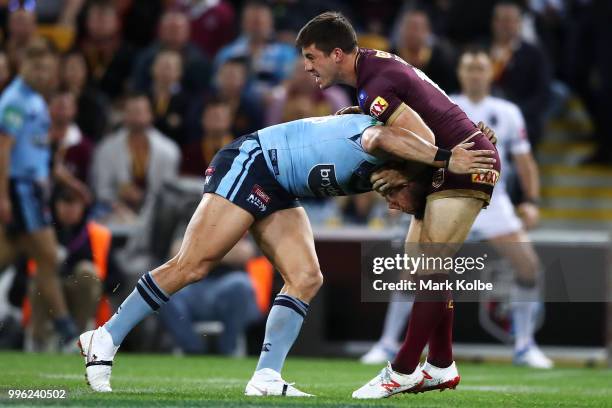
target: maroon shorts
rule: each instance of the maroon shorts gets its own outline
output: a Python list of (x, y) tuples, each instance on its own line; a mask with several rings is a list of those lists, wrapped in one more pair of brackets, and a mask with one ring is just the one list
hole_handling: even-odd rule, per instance
[(497, 153), (493, 157), (497, 160), (493, 168), (482, 174), (456, 174), (442, 168), (428, 170), (423, 177), (423, 182), (426, 183), (425, 190), (425, 195), (426, 199), (422, 204), (422, 209), (415, 214), (419, 218), (423, 217), (426, 201), (449, 197), (467, 197), (480, 199), (485, 202), (484, 209), (490, 202), (492, 193), (496, 183), (499, 180), (501, 168), (501, 161), (496, 148), (483, 133), (477, 132), (461, 143), (475, 142), (471, 150), (493, 150)]

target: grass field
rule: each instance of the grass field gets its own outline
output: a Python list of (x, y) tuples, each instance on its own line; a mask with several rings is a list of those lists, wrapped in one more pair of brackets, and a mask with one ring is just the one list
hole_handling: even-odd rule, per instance
[[(39, 405), (124, 407), (147, 406), (264, 407), (298, 406), (319, 407), (376, 406), (419, 407), (549, 407), (553, 406), (572, 407), (612, 407), (612, 371), (600, 369), (560, 368), (543, 372), (499, 364), (459, 364), (462, 383), (455, 391), (432, 392), (416, 395), (404, 395), (380, 401), (355, 401), (350, 398), (351, 392), (373, 376), (378, 368), (365, 366), (353, 361), (290, 358), (283, 375), (286, 380), (296, 382), (296, 386), (318, 396), (310, 399), (264, 398), (247, 398), (242, 395), (244, 387), (255, 365), (255, 359), (238, 360), (207, 357), (176, 357), (161, 355), (148, 355), (120, 354), (116, 359), (112, 382), (114, 392), (110, 394), (97, 394), (90, 391), (83, 379), (83, 359), (74, 355), (2, 353), (0, 355), (0, 406), (12, 405), (29, 406)], [(68, 398), (61, 400), (8, 400), (8, 389), (66, 389)]]

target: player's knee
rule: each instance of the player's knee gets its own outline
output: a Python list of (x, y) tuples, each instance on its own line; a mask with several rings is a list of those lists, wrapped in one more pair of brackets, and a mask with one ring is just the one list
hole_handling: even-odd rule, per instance
[(166, 265), (174, 270), (177, 275), (181, 278), (182, 282), (186, 285), (200, 281), (207, 276), (211, 268), (211, 266), (214, 261), (205, 258), (194, 260), (182, 258), (179, 254), (167, 262)]
[(300, 292), (305, 294), (310, 297), (312, 297), (316, 294), (323, 284), (323, 276), (319, 268), (316, 267), (302, 273), (296, 283)]

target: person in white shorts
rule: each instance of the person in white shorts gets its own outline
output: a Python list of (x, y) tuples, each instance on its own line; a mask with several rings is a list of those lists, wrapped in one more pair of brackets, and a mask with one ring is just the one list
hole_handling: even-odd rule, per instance
[[(540, 261), (525, 231), (536, 226), (539, 220), (538, 202), (540, 189), (538, 171), (527, 136), (523, 117), (518, 107), (510, 102), (490, 95), (490, 88), (493, 76), (493, 67), (488, 54), (482, 50), (468, 50), (461, 56), (458, 72), (463, 94), (450, 96), (454, 102), (461, 107), (472, 121), (485, 121), (495, 130), (498, 141), (496, 146), (502, 159), (511, 157), (523, 192), (524, 200), (515, 210), (507, 191), (508, 163), (503, 170), (501, 178), (494, 190), (489, 207), (478, 215), (471, 230), (471, 237), (486, 241), (493, 246), (500, 255), (508, 260), (515, 273), (515, 280), (510, 296), (515, 343), (513, 360), (515, 364), (547, 369), (553, 367), (553, 362), (543, 354), (535, 342), (536, 319), (539, 306), (537, 282), (540, 271)], [(412, 299), (407, 295), (399, 292), (392, 294), (381, 338), (360, 360), (367, 364), (378, 364), (391, 359), (397, 350), (398, 340), (412, 307)], [(522, 243), (522, 245), (508, 245), (511, 243)]]

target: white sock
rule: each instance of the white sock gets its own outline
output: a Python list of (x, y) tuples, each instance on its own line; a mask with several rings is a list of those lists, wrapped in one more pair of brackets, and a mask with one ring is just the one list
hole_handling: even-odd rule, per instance
[(513, 323), (515, 339), (515, 351), (520, 351), (524, 349), (529, 345), (534, 342), (535, 322), (536, 314), (538, 306), (539, 292), (537, 286), (531, 287), (520, 286), (515, 284), (512, 288), (511, 292), (512, 312)]
[(414, 297), (398, 291), (392, 293), (386, 314), (382, 335), (378, 343), (383, 347), (394, 350), (398, 347), (398, 343), (405, 327), (413, 306)]

